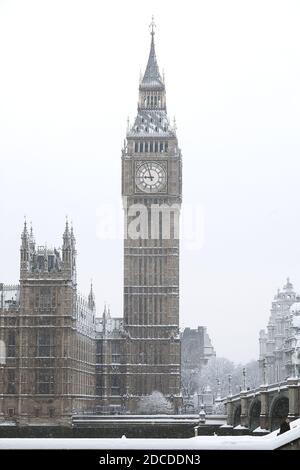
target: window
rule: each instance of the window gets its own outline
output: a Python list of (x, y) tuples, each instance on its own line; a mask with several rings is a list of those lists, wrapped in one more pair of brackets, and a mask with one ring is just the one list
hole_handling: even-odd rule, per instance
[(34, 411), (34, 417), (38, 418), (40, 415), (40, 409), (39, 408), (35, 408)]
[(15, 357), (16, 353), (16, 342), (15, 333), (14, 331), (10, 331), (8, 334), (8, 339), (7, 356), (10, 357)]
[(113, 342), (111, 346), (111, 351), (112, 363), (120, 363), (121, 358), (120, 353), (120, 346), (119, 342)]
[(55, 266), (55, 260), (54, 255), (49, 255), (48, 258), (48, 271), (50, 272), (54, 270)]
[(14, 408), (9, 408), (8, 411), (8, 416), (11, 418), (14, 416), (15, 412)]
[(52, 418), (55, 416), (55, 409), (53, 408), (49, 408), (48, 411), (49, 417)]
[(53, 394), (54, 392), (54, 369), (42, 369), (37, 371), (36, 389), (38, 394)]
[(43, 255), (39, 255), (37, 258), (37, 262), (38, 270), (43, 271), (45, 267), (45, 259)]
[(35, 307), (38, 308), (43, 309), (47, 309), (51, 308), (51, 288), (47, 287), (41, 287), (36, 293), (35, 303)]
[(7, 369), (7, 393), (10, 394), (15, 394), (16, 392), (15, 373), (15, 369)]
[(47, 329), (43, 330), (39, 330), (37, 336), (37, 356), (40, 357), (50, 357), (54, 355), (54, 348), (53, 333), (50, 329)]
[(112, 375), (111, 378), (111, 391), (112, 395), (119, 395), (120, 393), (120, 377), (117, 375)]

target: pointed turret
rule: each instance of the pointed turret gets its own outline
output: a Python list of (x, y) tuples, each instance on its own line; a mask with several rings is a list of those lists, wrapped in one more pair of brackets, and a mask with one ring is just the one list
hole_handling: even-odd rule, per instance
[(165, 86), (163, 78), (161, 76), (158, 65), (156, 56), (154, 38), (155, 33), (154, 30), (155, 25), (153, 19), (150, 26), (151, 28), (151, 41), (149, 57), (144, 75), (140, 83), (139, 88), (139, 100), (138, 109), (141, 110), (147, 109), (148, 110), (162, 110), (166, 111), (166, 101)]
[(25, 218), (24, 223), (24, 227), (21, 235), (22, 245), (25, 246), (25, 245), (27, 246), (29, 242), (29, 235), (27, 227), (27, 222)]
[(164, 82), (160, 74), (156, 56), (154, 39), (155, 33), (154, 29), (155, 27), (154, 19), (152, 17), (152, 23), (150, 24), (151, 30), (151, 43), (149, 56), (146, 68), (144, 75), (140, 84), (140, 89), (151, 88), (159, 88), (164, 90), (165, 86), (164, 87)]
[(32, 222), (31, 221), (30, 228), (29, 240), (30, 248), (31, 252), (35, 251), (35, 241), (34, 237), (33, 230)]
[(71, 225), (71, 233), (70, 231), (71, 240), (72, 248), (75, 249), (76, 241), (73, 228), (73, 225)]
[(63, 264), (63, 268), (65, 271), (69, 271), (70, 276), (76, 285), (76, 259), (75, 238), (73, 228), (69, 229), (68, 219), (66, 219), (65, 231), (64, 231), (63, 235), (62, 258)]
[(63, 234), (63, 240), (64, 246), (69, 246), (71, 241), (71, 234), (69, 229), (69, 225), (68, 218), (66, 218), (65, 230)]
[(93, 283), (91, 282), (90, 290), (88, 298), (88, 305), (91, 311), (92, 310), (94, 313), (96, 305), (95, 304), (95, 296), (93, 290)]
[(24, 227), (21, 236), (20, 260), (20, 267), (21, 275), (29, 270), (30, 249), (30, 238), (27, 227), (27, 223), (26, 218), (24, 222)]

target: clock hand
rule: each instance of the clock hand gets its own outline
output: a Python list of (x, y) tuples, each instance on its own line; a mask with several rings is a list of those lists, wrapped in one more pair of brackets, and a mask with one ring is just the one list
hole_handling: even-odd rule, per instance
[(149, 164), (146, 164), (147, 166), (148, 171), (149, 175), (150, 176), (146, 178), (150, 178), (152, 182), (153, 178), (153, 175), (152, 177)]

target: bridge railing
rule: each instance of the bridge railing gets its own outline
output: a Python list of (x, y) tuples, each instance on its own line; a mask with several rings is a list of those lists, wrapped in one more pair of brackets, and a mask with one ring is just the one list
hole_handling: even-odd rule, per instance
[[(266, 390), (266, 391), (270, 392), (278, 390), (278, 393), (279, 391), (288, 389), (288, 384), (287, 380), (283, 380), (285, 381), (281, 381), (270, 384), (263, 384), (253, 389), (248, 390), (241, 390), (240, 392), (223, 397), (219, 400), (223, 403), (225, 403), (230, 400), (231, 401), (235, 401), (240, 400), (241, 396), (242, 395), (248, 397), (254, 396), (260, 394), (263, 386)], [(298, 386), (300, 387), (300, 382), (298, 382)]]

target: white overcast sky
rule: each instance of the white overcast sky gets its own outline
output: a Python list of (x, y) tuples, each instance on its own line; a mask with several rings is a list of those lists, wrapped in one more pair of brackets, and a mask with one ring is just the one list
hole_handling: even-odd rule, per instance
[(201, 209), (204, 223), (204, 241), (200, 249), (193, 249), (183, 241), (181, 255), (181, 326), (206, 325), (218, 355), (242, 362), (258, 356), (258, 330), (266, 326), (273, 296), (289, 275), (300, 292), (300, 191), (299, 187), (300, 73), (300, 2), (287, 0), (193, 0), (111, 1), (75, 0), (0, 0), (0, 204), (2, 227), (0, 234), (0, 281), (15, 284), (19, 278), (19, 244), (24, 215), (33, 222), (37, 243), (60, 246), (66, 213), (73, 220), (78, 248), (78, 273), (80, 290), (86, 292), (93, 277), (99, 312), (107, 300), (114, 315), (122, 316), (122, 240), (99, 240), (97, 234), (98, 214), (104, 204), (111, 205), (120, 224), (122, 220), (120, 188), (121, 172), (121, 149), (125, 135), (127, 115), (131, 120), (135, 117), (140, 69), (144, 70), (148, 56), (150, 39), (148, 26), (153, 13), (157, 24), (156, 47), (160, 68), (165, 70), (169, 116), (176, 115), (179, 139), (184, 161), (183, 187), (184, 193), (183, 216), (192, 203)]

